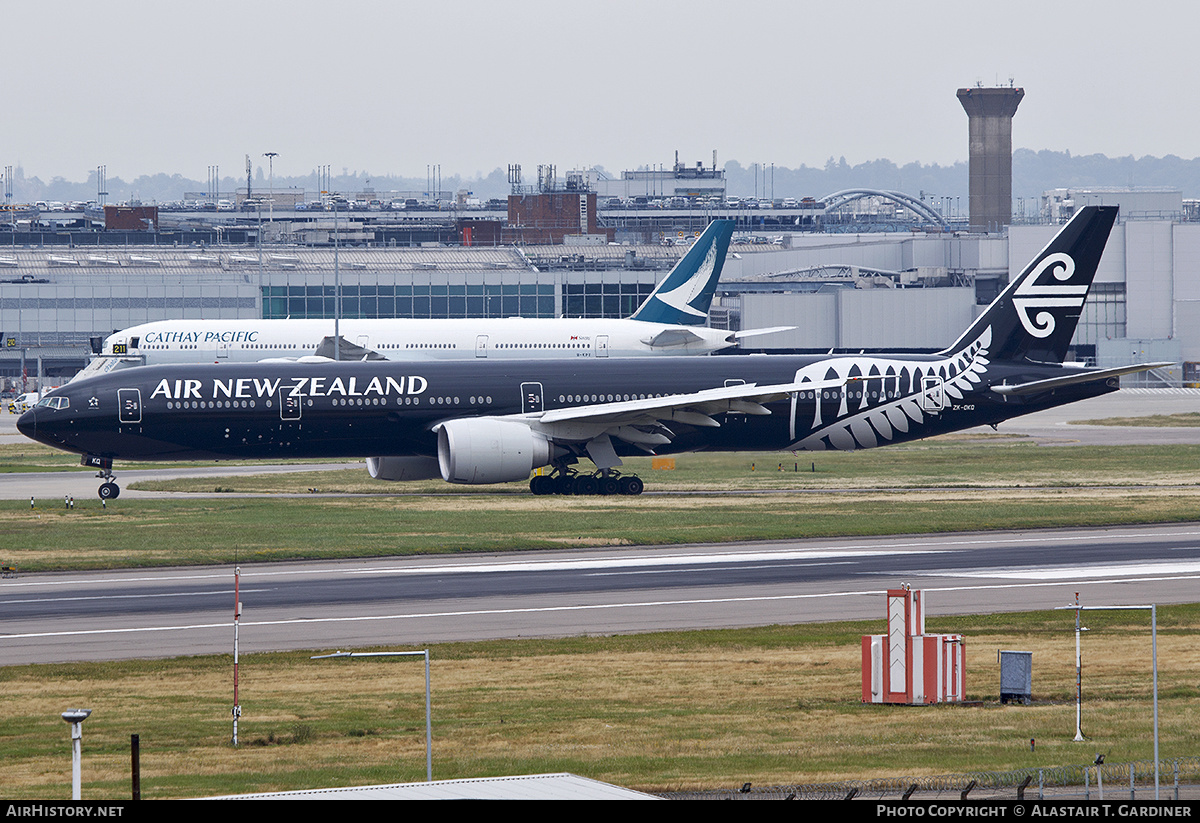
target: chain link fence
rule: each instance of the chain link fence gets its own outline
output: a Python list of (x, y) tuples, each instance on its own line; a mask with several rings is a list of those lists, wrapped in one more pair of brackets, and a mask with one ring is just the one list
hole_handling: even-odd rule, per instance
[[(1002, 772), (974, 772), (961, 774), (762, 787), (746, 784), (740, 789), (659, 793), (666, 799), (822, 800), (839, 799), (886, 800), (1024, 799), (1079, 800), (1120, 799), (1154, 800), (1155, 780), (1154, 760), (1100, 765), (1076, 765)], [(1200, 757), (1185, 757), (1159, 761), (1159, 800), (1200, 799)]]

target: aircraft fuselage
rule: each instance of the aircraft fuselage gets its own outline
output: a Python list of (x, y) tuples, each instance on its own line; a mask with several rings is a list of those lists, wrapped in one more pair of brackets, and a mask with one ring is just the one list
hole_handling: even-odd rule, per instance
[[(674, 439), (654, 448), (654, 452), (855, 449), (902, 442), (984, 424), (1113, 391), (1116, 380), (1080, 384), (1031, 396), (1005, 397), (987, 388), (1000, 382), (1018, 383), (1072, 372), (1070, 367), (988, 364), (984, 382), (968, 356), (833, 357), (749, 356), (641, 360), (399, 363), (395, 362), (143, 367), (72, 383), (52, 393), (60, 407), (44, 403), (20, 419), (20, 429), (30, 437), (66, 450), (108, 458), (161, 460), (356, 457), (391, 455), (436, 455), (438, 423), (465, 418), (523, 415), (690, 393), (744, 383), (759, 386), (834, 380), (839, 386), (791, 392), (782, 399), (749, 409), (734, 407), (711, 416), (720, 426), (667, 422)], [(623, 443), (622, 454), (639, 453)]]

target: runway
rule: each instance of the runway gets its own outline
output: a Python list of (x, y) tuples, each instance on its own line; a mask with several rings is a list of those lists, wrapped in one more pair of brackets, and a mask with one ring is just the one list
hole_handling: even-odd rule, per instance
[[(883, 620), (883, 591), (906, 582), (927, 592), (928, 616), (1041, 609), (1065, 605), (1079, 592), (1087, 606), (1195, 602), (1200, 566), (1200, 524), (669, 547), (574, 550), (567, 552), (252, 565), (241, 570), (242, 652), (400, 645), (507, 637), (568, 636), (857, 619)], [(195, 568), (38, 575), (0, 580), (0, 659), (4, 664), (163, 657), (232, 651), (233, 568)], [(1025, 433), (1048, 445), (1142, 442), (1200, 443), (1200, 428), (1167, 429), (1072, 425), (1070, 420), (1200, 411), (1200, 390), (1126, 391), (1006, 423), (1001, 431)], [(89, 473), (0, 474), (0, 498), (17, 499), (91, 493), (95, 484)], [(287, 467), (211, 467), (157, 471), (153, 474), (207, 474), (345, 468), (343, 464)], [(21, 435), (0, 429), (0, 444)]]
[[(1045, 609), (1068, 604), (1078, 591), (1086, 606), (1194, 602), (1200, 571), (1200, 524), (1183, 525), (669, 547), (581, 550), (568, 552), (255, 565), (243, 567), (239, 593), (244, 609), (240, 632), (242, 653), (295, 649), (323, 651), (372, 645), (412, 647), (428, 643), (508, 637), (570, 636), (855, 619), (875, 619), (883, 632), (884, 590), (908, 583), (925, 591), (931, 632), (939, 615)], [(198, 568), (40, 575), (0, 581), (0, 656), (6, 664), (161, 657), (232, 652), (233, 568)]]

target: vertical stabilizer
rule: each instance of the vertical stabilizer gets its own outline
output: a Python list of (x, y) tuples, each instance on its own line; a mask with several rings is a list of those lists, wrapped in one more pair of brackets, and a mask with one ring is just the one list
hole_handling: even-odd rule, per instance
[(1081, 209), (975, 321), (944, 354), (951, 355), (961, 351), (990, 334), (990, 343), (986, 344), (991, 360), (1062, 363), (1066, 355), (1118, 210), (1116, 206), (1088, 206)]
[(630, 319), (665, 324), (701, 326), (705, 324), (708, 312), (730, 243), (735, 223), (729, 220), (714, 220), (632, 316)]

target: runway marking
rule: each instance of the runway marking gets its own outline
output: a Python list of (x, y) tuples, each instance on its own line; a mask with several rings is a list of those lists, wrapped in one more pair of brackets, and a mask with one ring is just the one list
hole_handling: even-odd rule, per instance
[[(685, 554), (671, 554), (672, 548), (664, 547), (652, 554), (618, 557), (573, 559), (569, 558), (481, 561), (477, 558), (440, 559), (443, 563), (464, 562), (473, 565), (431, 565), (431, 559), (423, 559), (423, 565), (375, 567), (366, 565), (333, 569), (326, 567), (275, 569), (265, 566), (242, 566), (243, 580), (297, 576), (372, 575), (408, 575), (524, 571), (535, 569), (613, 568), (621, 565), (638, 566), (697, 563), (726, 563), (785, 559), (817, 560), (844, 557), (865, 557), (893, 554), (917, 555), (949, 552), (965, 548), (1019, 545), (1127, 540), (1138, 540), (1150, 537), (1161, 539), (1200, 538), (1200, 531), (1114, 531), (1102, 530), (1063, 535), (1023, 534), (1002, 538), (991, 536), (912, 538), (881, 544), (886, 538), (875, 538), (869, 543), (815, 544), (808, 548), (762, 548), (746, 552), (727, 551), (719, 554), (702, 554), (690, 547)], [(53, 579), (27, 579), (5, 580), (0, 586), (4, 590), (40, 587), (124, 584), (142, 582), (167, 582), (187, 580), (228, 580), (232, 572), (232, 565), (230, 571), (98, 577), (61, 577)], [(797, 541), (766, 541), (772, 543)], [(1171, 547), (1193, 549), (1197, 547)]]
[[(973, 578), (1006, 578), (1036, 580), (1101, 579), (1127, 575), (1165, 574), (1176, 575), (1194, 575), (1200, 572), (1200, 561), (1196, 562), (1136, 563), (1106, 565), (1091, 567), (1058, 567), (1009, 569), (999, 568), (986, 571), (962, 571), (952, 572), (953, 576)], [(947, 572), (912, 572), (917, 575), (947, 576)], [(1168, 579), (1179, 579), (1174, 576)]]
[[(590, 604), (502, 609), (463, 610), (349, 617), (292, 618), (266, 621), (241, 621), (241, 628), (302, 625), (358, 623), (433, 619), (455, 617), (484, 617), (502, 615), (537, 614), (704, 605), (813, 600), (854, 597), (877, 597), (886, 593), (886, 589), (786, 595), (646, 601), (627, 603)], [(184, 625), (0, 634), (5, 641), (50, 638), (208, 630), (228, 631), (233, 621)], [(1063, 582), (1023, 582), (1010, 584), (922, 587), (923, 592), (951, 592), (1046, 588), (1062, 586)], [(1200, 579), (1200, 575), (1186, 575), (1149, 578), (1106, 579), (1108, 583), (1132, 583)], [(1079, 581), (1078, 585), (1087, 585), (1087, 581)]]
[[(58, 602), (93, 601), (122, 600), (145, 600), (159, 598), (198, 597), (216, 596), (229, 597), (235, 591), (231, 588), (226, 590), (195, 592), (172, 592), (153, 594), (104, 595), (84, 596), (42, 597), (24, 599), (0, 600), (0, 606), (17, 606), (37, 603)], [(240, 594), (261, 593), (269, 589), (243, 589)]]
[(886, 549), (852, 549), (848, 550), (790, 550), (739, 552), (724, 554), (653, 555), (632, 557), (563, 559), (502, 562), (487, 565), (409, 569), (405, 568), (383, 569), (357, 572), (353, 574), (386, 575), (480, 573), (638, 568), (671, 566), (743, 563), (756, 563), (765, 561), (798, 560), (808, 561), (841, 558), (875, 557), (894, 554), (915, 555), (941, 554), (950, 550), (944, 549), (906, 549), (902, 551)]
[[(853, 565), (852, 561), (834, 561), (823, 563), (783, 563), (763, 565), (759, 564), (752, 566), (725, 568), (724, 571), (754, 570), (759, 571), (766, 569), (779, 568), (792, 569), (813, 566), (825, 567), (843, 565)], [(612, 576), (646, 575), (667, 574), (677, 573), (678, 569), (664, 569), (660, 570), (615, 571), (607, 572), (592, 572), (585, 575), (590, 578), (598, 578)], [(698, 572), (704, 569), (697, 569)]]

